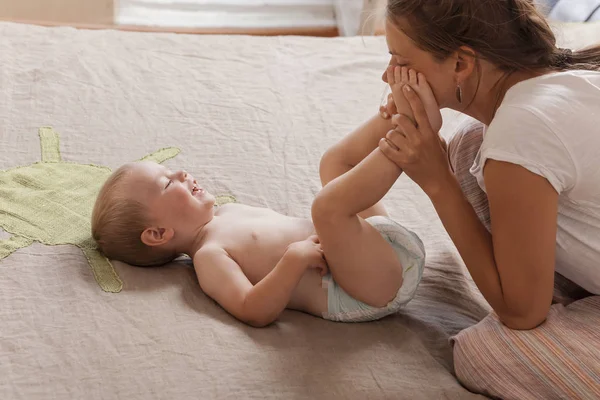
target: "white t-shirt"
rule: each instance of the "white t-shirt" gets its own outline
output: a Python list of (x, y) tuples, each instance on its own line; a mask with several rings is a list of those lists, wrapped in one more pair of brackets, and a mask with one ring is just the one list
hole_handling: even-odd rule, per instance
[(569, 71), (546, 75), (521, 82), (509, 89), (491, 124), (486, 128), (482, 145), (471, 171), (484, 191), (483, 168), (487, 158), (517, 164), (538, 175), (545, 177), (559, 194), (558, 224), (556, 254), (556, 271), (594, 294), (600, 294), (600, 72), (586, 71)]

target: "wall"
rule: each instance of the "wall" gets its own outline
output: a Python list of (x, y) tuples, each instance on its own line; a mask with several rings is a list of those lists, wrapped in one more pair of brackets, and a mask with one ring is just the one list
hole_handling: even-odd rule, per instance
[(380, 35), (385, 34), (384, 30), (385, 18), (385, 11), (387, 4), (387, 0), (364, 0), (363, 9), (361, 16), (360, 30), (360, 34), (365, 35)]
[(114, 20), (113, 11), (113, 0), (0, 0), (0, 19), (5, 20), (30, 21), (35, 21), (57, 23), (98, 24), (112, 24)]

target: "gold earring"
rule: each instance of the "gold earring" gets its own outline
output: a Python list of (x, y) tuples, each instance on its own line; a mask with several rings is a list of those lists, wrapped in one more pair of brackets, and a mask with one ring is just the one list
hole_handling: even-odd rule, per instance
[(462, 104), (463, 100), (463, 97), (462, 88), (459, 83), (456, 89), (456, 97), (459, 103)]

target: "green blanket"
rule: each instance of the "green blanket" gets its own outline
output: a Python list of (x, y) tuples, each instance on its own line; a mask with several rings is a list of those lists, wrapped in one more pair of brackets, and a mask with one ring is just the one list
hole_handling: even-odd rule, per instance
[[(102, 185), (111, 173), (110, 169), (104, 166), (77, 164), (62, 160), (59, 147), (59, 135), (52, 128), (44, 127), (39, 130), (41, 146), (42, 161), (26, 166), (0, 171), (0, 227), (12, 235), (9, 239), (0, 240), (0, 260), (8, 256), (18, 249), (29, 246), (35, 241), (48, 245), (75, 245), (83, 251), (92, 269), (96, 281), (104, 291), (116, 293), (121, 291), (123, 284), (110, 261), (99, 252), (91, 236), (91, 215), (95, 199)], [(161, 163), (176, 156), (181, 150), (170, 146), (143, 157), (140, 161), (153, 161)], [(217, 199), (218, 204), (235, 201), (232, 196), (222, 196)]]

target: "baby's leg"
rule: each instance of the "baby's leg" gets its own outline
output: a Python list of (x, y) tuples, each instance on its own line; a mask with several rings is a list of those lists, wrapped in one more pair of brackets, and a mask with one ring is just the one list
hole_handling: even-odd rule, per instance
[[(378, 114), (356, 129), (326, 151), (321, 160), (320, 165), (320, 176), (323, 187), (336, 178), (348, 172), (357, 165), (375, 149), (378, 147), (378, 143), (393, 127), (389, 119), (384, 119)], [(360, 210), (359, 215), (364, 218), (376, 215), (387, 215), (383, 203), (379, 202), (364, 210)]]
[(390, 189), (402, 172), (395, 163), (389, 160), (379, 149), (375, 149), (354, 168), (329, 182), (317, 195), (313, 203), (312, 210), (313, 221), (323, 249), (330, 271), (335, 281), (352, 297), (374, 307), (382, 307), (395, 298), (402, 284), (403, 268), (393, 248), (376, 229), (357, 214), (376, 205)]

